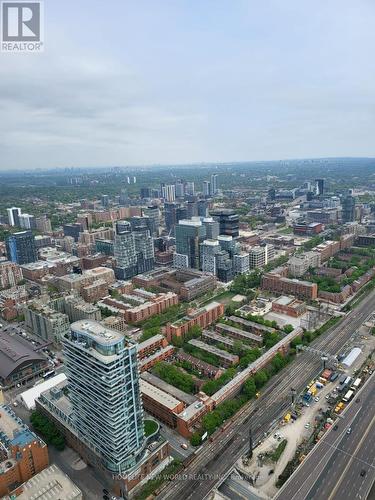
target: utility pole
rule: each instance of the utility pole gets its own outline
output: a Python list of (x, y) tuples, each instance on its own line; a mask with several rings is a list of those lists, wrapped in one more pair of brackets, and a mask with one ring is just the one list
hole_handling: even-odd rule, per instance
[(295, 400), (296, 395), (297, 393), (296, 389), (292, 388), (291, 389), (291, 394), (292, 402), (292, 406), (294, 406)]

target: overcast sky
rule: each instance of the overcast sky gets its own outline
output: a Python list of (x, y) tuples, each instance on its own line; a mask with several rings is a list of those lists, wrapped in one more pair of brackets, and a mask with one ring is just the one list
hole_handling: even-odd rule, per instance
[(375, 0), (193, 0), (45, 0), (45, 51), (41, 54), (0, 54), (0, 169), (48, 167), (121, 165), (231, 161), (332, 156), (375, 156)]

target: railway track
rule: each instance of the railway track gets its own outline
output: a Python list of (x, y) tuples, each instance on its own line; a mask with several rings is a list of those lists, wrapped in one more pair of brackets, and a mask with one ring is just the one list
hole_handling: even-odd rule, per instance
[[(320, 360), (313, 354), (306, 351), (298, 355), (297, 359), (278, 374), (266, 385), (259, 399), (248, 403), (233, 419), (232, 423), (225, 429), (225, 433), (216, 438), (213, 442), (207, 442), (201, 450), (183, 471), (184, 477), (169, 484), (158, 495), (157, 499), (203, 499), (216, 485), (222, 481), (233, 465), (246, 451), (250, 423), (256, 441), (262, 437), (265, 430), (269, 429), (273, 422), (279, 419), (290, 405), (290, 392), (291, 386), (300, 392), (316, 374), (321, 366)], [(311, 344), (315, 347), (331, 354), (337, 354), (359, 326), (363, 323), (375, 306), (375, 291), (372, 291), (354, 310), (345, 317), (339, 323), (319, 337)]]

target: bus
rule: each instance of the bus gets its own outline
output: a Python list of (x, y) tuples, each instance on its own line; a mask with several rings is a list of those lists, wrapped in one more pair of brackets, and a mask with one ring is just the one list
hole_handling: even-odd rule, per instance
[(55, 370), (51, 370), (47, 372), (43, 375), (43, 379), (45, 379), (45, 380), (55, 375)]
[(349, 402), (352, 397), (354, 393), (354, 391), (353, 390), (349, 390), (345, 395), (343, 398), (343, 402)]

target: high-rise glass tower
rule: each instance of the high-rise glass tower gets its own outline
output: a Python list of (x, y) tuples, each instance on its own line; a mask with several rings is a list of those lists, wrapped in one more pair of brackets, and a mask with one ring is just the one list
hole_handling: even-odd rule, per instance
[(31, 230), (14, 233), (7, 238), (6, 242), (6, 246), (8, 259), (21, 265), (31, 263), (37, 261), (38, 257), (35, 242), (35, 238)]
[(106, 469), (114, 473), (121, 473), (128, 470), (137, 464), (143, 456), (145, 440), (143, 414), (140, 391), (136, 344), (126, 339), (118, 332), (105, 327), (96, 321), (88, 320), (81, 320), (71, 324), (71, 331), (63, 337), (63, 346), (66, 363), (66, 373), (69, 383), (69, 395), (73, 410), (71, 417), (73, 425), (82, 441), (100, 456), (102, 464)]

